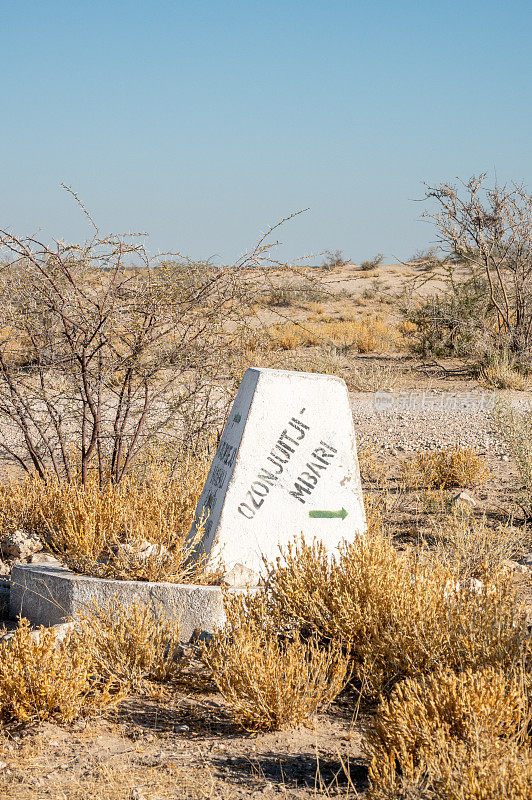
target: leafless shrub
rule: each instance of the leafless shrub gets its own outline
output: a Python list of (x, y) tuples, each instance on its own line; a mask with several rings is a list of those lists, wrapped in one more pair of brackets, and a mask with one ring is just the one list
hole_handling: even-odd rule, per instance
[(383, 262), (384, 254), (379, 253), (371, 259), (361, 262), (360, 267), (361, 271), (368, 271), (376, 268)]
[(84, 485), (92, 468), (96, 471), (100, 485), (107, 480), (119, 483), (145, 444), (162, 439), (181, 438), (191, 442), (220, 422), (225, 398), (219, 387), (225, 375), (220, 353), (229, 342), (235, 341), (237, 331), (247, 324), (250, 304), (259, 291), (258, 282), (248, 277), (271, 264), (269, 230), (254, 249), (230, 267), (218, 268), (207, 262), (192, 262), (170, 256), (151, 258), (142, 240), (134, 236), (102, 235), (94, 224), (94, 237), (79, 246), (58, 242), (51, 245), (32, 237), (20, 238), (7, 231), (0, 231), (0, 246), (10, 259), (0, 271), (0, 418), (3, 422), (0, 449), (27, 471), (35, 470), (43, 480), (50, 472), (71, 482), (78, 477)]
[(529, 364), (532, 339), (532, 199), (522, 185), (486, 187), (485, 174), (458, 185), (447, 183), (426, 187), (426, 199), (435, 201), (438, 207), (434, 213), (426, 212), (425, 216), (435, 222), (439, 243), (446, 257), (443, 261), (446, 291), (438, 300), (432, 299), (415, 310), (414, 319), (426, 337), (424, 347), (460, 353), (473, 353), (482, 358), (487, 354), (506, 350), (515, 355), (524, 368)]
[(442, 264), (438, 249), (434, 247), (429, 247), (429, 248), (418, 250), (406, 261), (406, 264), (422, 267), (427, 271), (431, 270)]
[(336, 250), (334, 251), (326, 251), (322, 266), (325, 269), (333, 269), (337, 267), (341, 267), (350, 262), (345, 258), (341, 250)]

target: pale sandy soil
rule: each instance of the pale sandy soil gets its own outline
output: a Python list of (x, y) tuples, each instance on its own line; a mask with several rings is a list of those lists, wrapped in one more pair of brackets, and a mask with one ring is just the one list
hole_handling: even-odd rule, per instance
[[(355, 789), (363, 795), (367, 774), (359, 745), (369, 709), (357, 710), (354, 695), (346, 693), (326, 712), (317, 715), (313, 727), (284, 732), (252, 735), (237, 730), (218, 694), (164, 690), (159, 698), (134, 697), (111, 719), (61, 726), (47, 723), (25, 730), (7, 727), (0, 745), (0, 798), (45, 799), (155, 800), (159, 798), (274, 798), (355, 797)], [(373, 452), (385, 479), (392, 482), (399, 475), (401, 462), (415, 451), (459, 445), (472, 448), (485, 458), (492, 474), (483, 485), (469, 490), (477, 502), (474, 514), (486, 514), (495, 526), (517, 511), (513, 498), (517, 479), (516, 470), (490, 416), (492, 394), (469, 375), (460, 361), (423, 359), (408, 352), (347, 354), (347, 371), (361, 364), (392, 364), (396, 371), (393, 389), (378, 409), (374, 392), (352, 392), (350, 396), (360, 452)], [(367, 273), (349, 267), (331, 272), (315, 271), (332, 296), (320, 303), (327, 315), (338, 318), (347, 311), (361, 316), (374, 311), (399, 320), (398, 301), (414, 279), (423, 280), (423, 270), (390, 264)], [(400, 494), (387, 519), (399, 537), (415, 537), (426, 521), (426, 511), (415, 492)], [(317, 309), (298, 306), (264, 311), (264, 323), (279, 322), (278, 311), (288, 320), (307, 320)], [(497, 394), (522, 409), (530, 405), (531, 394), (518, 392)], [(528, 604), (532, 596), (532, 576), (519, 576), (523, 599)], [(375, 293), (361, 305), (356, 302), (368, 288)], [(366, 491), (379, 493), (383, 488), (365, 481)], [(13, 474), (4, 462), (1, 479)], [(348, 763), (352, 783), (345, 777)], [(459, 490), (448, 490), (448, 500)]]

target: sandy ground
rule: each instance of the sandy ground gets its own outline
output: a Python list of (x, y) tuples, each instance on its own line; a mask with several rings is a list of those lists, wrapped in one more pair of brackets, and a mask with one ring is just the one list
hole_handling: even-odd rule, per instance
[(125, 704), (115, 719), (75, 723), (68, 727), (47, 722), (26, 731), (9, 730), (0, 743), (0, 758), (5, 765), (0, 772), (0, 797), (21, 800), (52, 798), (85, 798), (151, 800), (171, 798), (272, 798), (283, 797), (304, 800), (314, 797), (352, 797), (352, 786), (363, 792), (367, 782), (367, 771), (360, 752), (361, 731), (364, 725), (362, 713), (354, 720), (356, 704), (352, 695), (346, 695), (327, 712), (317, 716), (313, 726), (290, 731), (251, 735), (236, 729), (219, 697), (208, 694), (192, 699), (185, 694), (168, 694), (157, 700), (139, 697)]
[[(215, 693), (164, 689), (159, 696), (134, 696), (111, 718), (65, 726), (46, 723), (26, 729), (7, 727), (0, 741), (0, 799), (35, 800), (53, 799), (152, 800), (167, 798), (274, 798), (355, 797), (355, 791), (363, 793), (368, 779), (360, 744), (369, 709), (358, 709), (354, 696), (346, 692), (329, 710), (318, 715), (310, 727), (284, 732), (253, 735), (237, 730), (221, 697)], [(517, 512), (513, 498), (517, 480), (516, 468), (498, 434), (491, 412), (495, 400), (504, 400), (522, 409), (530, 408), (531, 393), (491, 392), (472, 379), (459, 361), (425, 359), (406, 353), (353, 355), (349, 370), (365, 363), (393, 365), (395, 372), (394, 386), (377, 393), (350, 393), (350, 399), (360, 453), (372, 453), (386, 480), (398, 477), (401, 463), (419, 449), (428, 450), (459, 445), (472, 448), (486, 460), (491, 475), (483, 485), (468, 490), (477, 503), (474, 514), (485, 514), (494, 526)], [(395, 310), (389, 299), (398, 297), (424, 276), (421, 269), (394, 265), (363, 273), (351, 268), (321, 273), (320, 280), (330, 288), (332, 298), (324, 304), (328, 312), (337, 315), (369, 286), (380, 294), (367, 308)], [(398, 494), (387, 521), (393, 524), (398, 535), (412, 535), (424, 524), (422, 503), (417, 492)], [(519, 576), (524, 600), (532, 599), (532, 576)], [(301, 320), (307, 312), (298, 307), (285, 313)], [(378, 494), (382, 489), (366, 480), (365, 491)], [(12, 475), (9, 465), (4, 463), (0, 480)], [(446, 492), (449, 501), (459, 489)], [(388, 305), (379, 305), (383, 296)], [(362, 318), (367, 307), (360, 307)]]

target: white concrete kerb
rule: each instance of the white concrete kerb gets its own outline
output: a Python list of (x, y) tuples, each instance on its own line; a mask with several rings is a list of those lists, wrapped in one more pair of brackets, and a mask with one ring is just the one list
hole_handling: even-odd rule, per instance
[[(12, 572), (10, 603), (10, 615), (13, 619), (21, 615), (36, 625), (53, 626), (69, 621), (79, 612), (88, 610), (93, 600), (101, 606), (115, 599), (126, 608), (137, 600), (157, 609), (161, 608), (170, 616), (179, 619), (182, 641), (188, 642), (193, 634), (211, 634), (225, 623), (222, 588), (218, 586), (189, 585), (164, 582), (153, 582), (110, 580), (76, 574), (63, 567), (43, 565), (15, 565)], [(231, 593), (247, 591), (243, 588), (229, 588), (225, 590)]]

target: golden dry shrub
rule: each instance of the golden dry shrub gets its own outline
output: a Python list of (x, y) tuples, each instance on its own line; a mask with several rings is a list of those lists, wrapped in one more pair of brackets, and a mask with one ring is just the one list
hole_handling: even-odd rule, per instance
[(516, 409), (510, 402), (499, 401), (495, 406), (493, 415), (503, 439), (507, 446), (518, 473), (520, 489), (514, 499), (520, 507), (527, 521), (532, 520), (532, 417), (531, 408), (523, 410)]
[(95, 669), (94, 655), (90, 640), (69, 634), (61, 644), (57, 643), (55, 630), (40, 627), (38, 641), (33, 638), (29, 622), (22, 618), (10, 640), (0, 642), (0, 715), (2, 719), (25, 723), (45, 720), (52, 717), (60, 721), (69, 722), (81, 715), (91, 715), (115, 705), (124, 698), (120, 692), (111, 692), (109, 682), (102, 680)]
[(273, 325), (267, 331), (274, 344), (283, 349), (295, 349), (301, 347), (323, 344), (333, 345), (343, 349), (352, 349), (360, 353), (376, 352), (381, 353), (404, 349), (405, 343), (403, 336), (394, 324), (377, 315), (365, 316), (364, 318), (328, 320), (312, 324), (306, 322), (298, 323), (293, 322)]
[(431, 522), (429, 536), (431, 543), (431, 553), (437, 552), (437, 557), (459, 571), (464, 578), (471, 577), (482, 579), (494, 571), (508, 568), (508, 560), (513, 560), (532, 548), (532, 532), (525, 526), (514, 525), (510, 522), (492, 525), (485, 516), (477, 517), (473, 516), (468, 509), (457, 507), (451, 513)]
[(523, 676), (518, 673), (507, 674), (492, 667), (475, 671), (467, 670), (459, 674), (447, 669), (417, 680), (409, 679), (396, 686), (390, 698), (383, 702), (367, 734), (366, 749), (370, 762), (370, 797), (375, 800), (391, 800), (400, 797), (427, 796), (444, 800), (491, 800), (507, 798), (523, 800), (532, 796), (532, 753), (526, 730), (531, 711), (523, 684)]
[(290, 350), (305, 346), (318, 345), (321, 340), (320, 334), (316, 325), (310, 325), (307, 323), (294, 323), (279, 323), (270, 327), (267, 332), (275, 346), (279, 347), (284, 350)]
[(207, 446), (198, 453), (184, 454), (173, 473), (152, 464), (146, 465), (145, 474), (127, 476), (118, 484), (109, 482), (100, 487), (96, 475), (91, 475), (85, 486), (75, 481), (69, 482), (50, 476), (44, 481), (34, 474), (22, 482), (0, 487), (1, 525), (3, 531), (20, 527), (37, 535), (74, 571), (99, 577), (134, 580), (188, 582), (213, 582), (218, 574), (204, 575), (202, 562), (189, 563), (188, 559), (195, 543), (186, 539), (191, 527), (195, 509), (210, 467), (211, 454)]
[(452, 487), (471, 487), (484, 482), (488, 479), (490, 473), (485, 461), (476, 454), (474, 450), (457, 446), (434, 452), (419, 452), (412, 458), (402, 464), (402, 479), (406, 488), (446, 489)]
[(519, 371), (518, 366), (506, 350), (499, 354), (495, 354), (490, 358), (486, 359), (486, 363), (480, 366), (479, 371), (479, 383), (487, 388), (517, 390), (518, 391), (529, 391), (532, 386), (532, 379), (530, 375)]
[(76, 619), (76, 635), (89, 642), (97, 671), (103, 678), (119, 685), (138, 688), (147, 680), (170, 681), (179, 678), (184, 664), (184, 656), (181, 641), (179, 620), (168, 615), (160, 605), (151, 606), (136, 600), (126, 607), (116, 596), (101, 606), (93, 600), (86, 611), (78, 612)]
[(389, 690), (402, 678), (431, 673), (446, 665), (461, 669), (500, 665), (508, 668), (520, 661), (523, 651), (525, 620), (517, 605), (511, 578), (499, 572), (487, 577), (479, 590), (467, 581), (460, 581), (459, 573), (436, 559), (429, 562), (420, 560), (413, 549), (399, 552), (382, 531), (340, 546), (338, 557), (334, 561), (321, 543), (309, 545), (301, 541), (288, 547), (270, 571), (265, 592), (272, 618), (332, 641), (343, 641), (351, 653), (354, 675), (364, 694), (372, 699)]
[(327, 647), (320, 646), (316, 638), (305, 639), (296, 631), (289, 636), (280, 636), (262, 596), (247, 599), (226, 595), (225, 602), (227, 621), (225, 628), (215, 634), (213, 640), (203, 646), (203, 657), (221, 694), (230, 707), (232, 715), (238, 725), (247, 730), (275, 730), (289, 728), (308, 721), (317, 710), (331, 703), (343, 688), (347, 677), (348, 661), (343, 654), (340, 644), (334, 643)]

